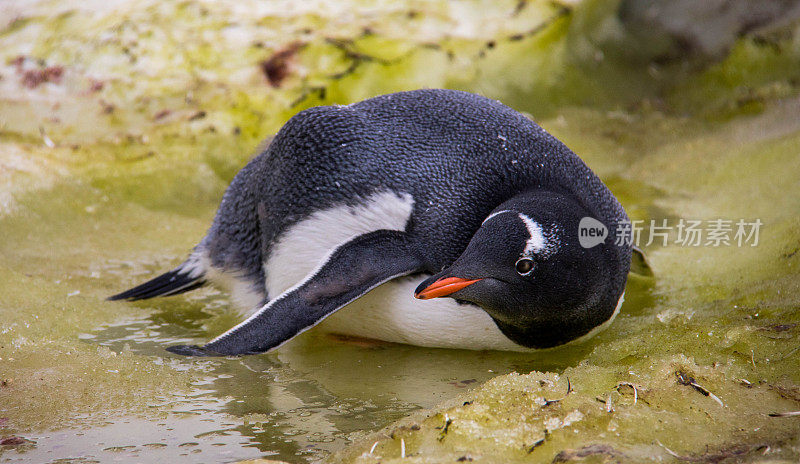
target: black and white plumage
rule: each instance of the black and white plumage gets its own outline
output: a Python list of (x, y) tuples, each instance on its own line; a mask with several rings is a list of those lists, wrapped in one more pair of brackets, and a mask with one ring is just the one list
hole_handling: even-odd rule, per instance
[[(314, 107), (297, 114), (286, 123), (266, 149), (239, 172), (226, 192), (210, 230), (185, 263), (174, 270), (111, 299), (137, 299), (183, 292), (209, 281), (229, 287), (238, 303), (255, 311), (249, 319), (202, 347), (178, 346), (169, 351), (191, 355), (233, 355), (265, 352), (318, 323), (327, 331), (426, 346), (516, 350), (551, 347), (585, 335), (613, 318), (621, 303), (631, 259), (631, 245), (617, 245), (618, 224), (629, 220), (620, 203), (580, 158), (535, 123), (503, 104), (474, 94), (449, 90), (419, 90), (375, 97), (349, 106)], [(587, 216), (599, 220), (610, 232), (604, 243), (588, 249), (578, 244), (578, 221)]]

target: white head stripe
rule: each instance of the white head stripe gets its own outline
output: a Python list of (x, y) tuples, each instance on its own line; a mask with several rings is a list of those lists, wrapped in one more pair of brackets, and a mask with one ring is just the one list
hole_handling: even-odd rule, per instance
[(504, 213), (511, 213), (514, 211), (506, 210), (502, 210), (497, 212), (496, 212), (489, 215), (482, 223), (482, 225), (484, 224), (494, 217)]
[(518, 213), (518, 217), (522, 220), (526, 227), (530, 236), (530, 237), (527, 241), (526, 247), (523, 254), (528, 255), (542, 251), (545, 246), (545, 238), (541, 226), (529, 217), (521, 213)]

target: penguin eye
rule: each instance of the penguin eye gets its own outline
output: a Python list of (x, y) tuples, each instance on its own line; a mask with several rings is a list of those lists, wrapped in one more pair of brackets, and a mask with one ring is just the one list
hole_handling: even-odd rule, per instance
[(517, 272), (521, 275), (526, 275), (530, 273), (533, 269), (534, 263), (531, 259), (527, 258), (521, 258), (516, 262), (515, 267)]

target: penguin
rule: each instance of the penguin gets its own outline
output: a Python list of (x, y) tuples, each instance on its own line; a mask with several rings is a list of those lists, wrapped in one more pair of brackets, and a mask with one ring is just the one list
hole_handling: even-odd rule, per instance
[[(136, 300), (182, 293), (210, 283), (228, 288), (235, 303), (251, 311), (249, 318), (202, 346), (182, 345), (167, 347), (169, 352), (190, 356), (233, 356), (268, 352), (314, 326), (329, 332), (430, 347), (521, 351), (554, 347), (589, 336), (612, 321), (621, 308), (633, 248), (623, 235), (628, 216), (615, 196), (576, 154), (526, 116), (501, 103), (475, 94), (454, 90), (424, 89), (377, 96), (354, 104), (314, 107), (296, 114), (280, 130), (271, 142), (232, 179), (208, 232), (185, 261), (175, 269), (109, 299)], [(581, 232), (586, 217), (605, 234), (599, 244), (582, 245)]]

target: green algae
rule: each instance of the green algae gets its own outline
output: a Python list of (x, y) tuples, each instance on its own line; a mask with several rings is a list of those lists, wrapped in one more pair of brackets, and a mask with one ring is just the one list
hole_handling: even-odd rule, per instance
[[(513, 374), (493, 379), (476, 392), (458, 398), (459, 406), (444, 407), (436, 414), (413, 417), (377, 436), (377, 447), (367, 439), (365, 447), (346, 450), (340, 457), (353, 462), (450, 462), (460, 460), (499, 462), (548, 462), (569, 455), (571, 450), (591, 450), (601, 458), (636, 462), (668, 460), (679, 455), (685, 460), (723, 459), (727, 457), (762, 455), (768, 448), (772, 459), (788, 459), (795, 455), (790, 446), (796, 446), (796, 429), (752, 409), (752, 404), (767, 396), (778, 406), (792, 407), (793, 402), (766, 386), (752, 386), (725, 379), (717, 373), (699, 368), (691, 359), (676, 357), (635, 373), (648, 376), (649, 381), (643, 384), (640, 379), (620, 380), (626, 376), (613, 369), (588, 368), (566, 369), (562, 375), (535, 373), (525, 375)], [(725, 407), (691, 386), (679, 384), (676, 372), (708, 391), (727, 390)], [(719, 442), (710, 437), (709, 428), (713, 428), (716, 436), (730, 437), (731, 443)], [(406, 459), (400, 459), (404, 449)], [(570, 385), (575, 389), (567, 394)]]
[[(408, 461), (443, 462), (466, 458), (491, 462), (574, 460), (796, 460), (798, 418), (767, 415), (799, 409), (798, 194), (800, 131), (796, 34), (742, 38), (724, 60), (696, 70), (635, 55), (609, 0), (564, 6), (548, 2), (436, 3), (349, 2), (346, 8), (321, 1), (293, 8), (283, 4), (238, 6), (191, 1), (104, 6), (95, 12), (43, 2), (24, 10), (0, 32), (0, 378), (0, 434), (32, 437), (37, 445), (12, 456), (43, 461), (54, 433), (69, 427), (90, 435), (124, 433), (126, 420), (159, 433), (114, 442), (104, 451), (72, 434), (70, 457), (158, 458), (157, 448), (177, 459), (194, 448), (212, 461), (270, 455), (293, 461), (384, 462), (398, 458), (404, 445)], [(336, 341), (310, 333), (272, 354), (236, 360), (197, 361), (167, 357), (163, 345), (215, 337), (238, 320), (225, 297), (208, 290), (172, 299), (132, 304), (105, 302), (104, 297), (178, 264), (206, 230), (225, 186), (262, 141), (296, 112), (316, 104), (349, 103), (377, 94), (420, 87), (451, 87), (483, 93), (529, 113), (582, 156), (619, 197), (634, 220), (763, 220), (759, 246), (688, 247), (652, 245), (645, 250), (657, 276), (653, 279), (631, 276), (622, 313), (609, 329), (588, 342), (533, 354), (482, 353)], [(14, 60), (26, 55), (25, 69), (65, 66), (63, 81), (25, 89)], [(275, 86), (263, 73), (262, 62), (300, 43), (286, 61), (287, 76)], [(368, 434), (421, 408), (429, 408), (376, 434)]]

